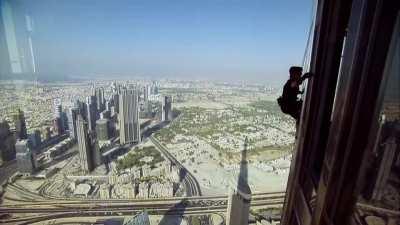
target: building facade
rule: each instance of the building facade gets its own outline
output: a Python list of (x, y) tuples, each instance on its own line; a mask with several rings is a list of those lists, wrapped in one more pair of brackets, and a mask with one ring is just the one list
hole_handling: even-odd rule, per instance
[(1, 161), (4, 162), (13, 160), (16, 156), (15, 145), (16, 141), (14, 136), (12, 132), (10, 131), (10, 127), (8, 123), (4, 121), (0, 123), (0, 153)]
[(96, 134), (97, 139), (102, 141), (109, 140), (111, 137), (111, 123), (109, 119), (100, 119), (96, 121)]
[(70, 108), (68, 115), (68, 122), (69, 134), (71, 138), (77, 139), (77, 118), (79, 111), (79, 109), (74, 107), (72, 108)]
[(17, 139), (26, 139), (28, 138), (27, 133), (26, 123), (24, 113), (22, 110), (18, 109), (17, 113), (14, 116), (14, 120), (16, 132), (16, 135)]
[(170, 96), (164, 96), (162, 103), (162, 121), (171, 121), (172, 119), (172, 97)]
[(89, 172), (93, 170), (94, 169), (94, 165), (92, 155), (92, 148), (91, 143), (89, 139), (88, 128), (88, 123), (80, 116), (82, 115), (78, 115), (77, 122), (77, 135), (79, 154), (81, 167), (84, 172)]
[(88, 96), (86, 99), (86, 110), (87, 108), (86, 114), (87, 112), (86, 118), (88, 123), (88, 127), (89, 131), (94, 131), (95, 129), (96, 121), (98, 118), (97, 103), (96, 96)]
[(17, 167), (19, 172), (23, 174), (30, 174), (34, 173), (37, 168), (36, 154), (30, 147), (28, 143), (28, 140), (24, 139), (26, 140), (18, 140), (15, 145), (16, 153)]
[(119, 115), (120, 137), (120, 144), (133, 143), (139, 143), (141, 140), (140, 128), (139, 113), (139, 94), (137, 90), (123, 90), (120, 96), (119, 103), (120, 108), (119, 109)]

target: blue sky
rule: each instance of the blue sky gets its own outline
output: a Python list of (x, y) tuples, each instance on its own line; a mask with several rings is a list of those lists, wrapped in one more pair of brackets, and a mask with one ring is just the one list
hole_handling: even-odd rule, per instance
[(35, 20), (35, 32), (33, 38), (39, 72), (47, 73), (62, 73), (75, 76), (115, 76), (155, 78), (205, 79), (226, 80), (241, 80), (264, 83), (280, 82), (286, 79), (288, 67), (293, 64), (301, 64), (307, 37), (307, 32), (310, 24), (311, 0), (281, 1), (259, 0), (182, 0), (178, 1), (168, 0), (132, 0), (128, 1), (116, 0), (19, 0)]

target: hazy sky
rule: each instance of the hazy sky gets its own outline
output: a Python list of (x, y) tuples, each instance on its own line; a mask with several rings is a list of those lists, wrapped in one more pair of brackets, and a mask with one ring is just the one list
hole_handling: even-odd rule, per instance
[(58, 73), (70, 75), (89, 76), (114, 75), (156, 78), (162, 77), (175, 78), (259, 81), (263, 83), (286, 80), (288, 67), (293, 64), (301, 64), (310, 23), (311, 0), (182, 0), (178, 1), (170, 0), (131, 0), (127, 1), (113, 0), (20, 0), (36, 22), (33, 41), (39, 71), (43, 73)]

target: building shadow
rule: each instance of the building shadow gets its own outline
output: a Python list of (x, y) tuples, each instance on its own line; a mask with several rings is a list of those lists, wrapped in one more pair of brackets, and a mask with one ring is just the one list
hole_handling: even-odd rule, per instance
[(182, 183), (186, 177), (187, 175), (187, 170), (183, 168), (180, 168), (179, 171), (179, 182)]
[(180, 225), (182, 222), (183, 221), (186, 208), (189, 206), (189, 201), (185, 198), (175, 204), (166, 211), (162, 219), (160, 220), (159, 225)]
[(248, 184), (248, 166), (247, 155), (248, 141), (247, 136), (245, 139), (244, 148), (241, 152), (240, 170), (239, 173), (238, 177), (237, 190), (241, 191), (242, 193), (251, 194), (251, 192), (250, 188)]
[(142, 134), (142, 139), (146, 139), (147, 138), (156, 132), (167, 126), (169, 123), (170, 125), (170, 121), (161, 121), (161, 122), (151, 127), (144, 130)]

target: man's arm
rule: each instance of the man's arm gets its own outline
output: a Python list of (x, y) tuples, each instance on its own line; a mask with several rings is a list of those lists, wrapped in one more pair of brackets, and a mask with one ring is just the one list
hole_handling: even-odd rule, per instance
[(314, 75), (310, 72), (306, 73), (301, 77), (300, 83), (302, 83), (305, 79), (310, 78)]

